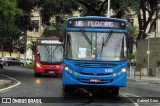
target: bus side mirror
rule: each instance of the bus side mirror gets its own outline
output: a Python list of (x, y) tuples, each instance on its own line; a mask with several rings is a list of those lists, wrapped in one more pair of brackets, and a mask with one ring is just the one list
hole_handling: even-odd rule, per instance
[(63, 39), (60, 35), (59, 41), (62, 42), (63, 45)]
[(59, 41), (62, 42), (64, 41), (64, 37), (63, 32), (60, 36)]
[(59, 41), (62, 42), (64, 42), (64, 36), (66, 32), (65, 29), (64, 29), (60, 35)]

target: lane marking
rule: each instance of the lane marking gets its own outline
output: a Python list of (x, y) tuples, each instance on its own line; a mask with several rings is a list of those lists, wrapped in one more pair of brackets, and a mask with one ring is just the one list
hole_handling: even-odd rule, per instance
[(6, 90), (10, 89), (17, 86), (21, 84), (21, 82), (11, 77), (1, 74), (0, 75), (8, 78), (13, 80), (17, 82), (17, 84), (11, 86), (1, 89), (0, 88), (0, 92)]
[[(128, 98), (129, 97), (125, 95), (125, 94), (129, 95), (136, 97), (141, 97), (136, 95), (135, 95), (123, 92), (120, 93), (120, 94), (125, 97), (130, 101), (136, 106), (139, 106), (139, 104), (134, 102), (132, 99)], [(124, 94), (123, 94), (123, 93), (124, 93)]]
[(130, 95), (134, 97), (140, 97), (140, 96), (128, 93), (124, 92), (119, 93), (122, 94), (123, 93), (125, 95)]

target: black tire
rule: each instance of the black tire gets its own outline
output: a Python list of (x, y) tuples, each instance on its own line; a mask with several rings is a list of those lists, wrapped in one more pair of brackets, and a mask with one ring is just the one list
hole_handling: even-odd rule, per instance
[(119, 94), (119, 87), (113, 87), (112, 90), (112, 95), (114, 96), (118, 96)]

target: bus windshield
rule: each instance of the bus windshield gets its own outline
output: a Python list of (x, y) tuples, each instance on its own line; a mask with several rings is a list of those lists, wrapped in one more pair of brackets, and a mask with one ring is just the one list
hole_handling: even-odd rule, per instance
[(126, 37), (127, 36), (123, 33), (117, 33), (109, 32), (105, 33), (99, 32), (86, 32), (82, 31), (80, 32), (68, 32), (67, 34), (65, 48), (65, 57), (70, 59), (79, 60), (89, 60), (106, 61), (121, 61), (126, 59), (127, 57)]
[(62, 62), (63, 58), (63, 49), (61, 45), (51, 45), (43, 44), (39, 44), (37, 47), (37, 56), (38, 60), (42, 63), (51, 63)]

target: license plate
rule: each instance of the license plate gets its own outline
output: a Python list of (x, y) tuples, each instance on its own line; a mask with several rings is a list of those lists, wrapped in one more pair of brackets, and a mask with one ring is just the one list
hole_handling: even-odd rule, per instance
[(91, 78), (90, 81), (91, 82), (100, 82), (100, 79), (95, 78)]
[(54, 71), (49, 71), (49, 73), (54, 74)]

